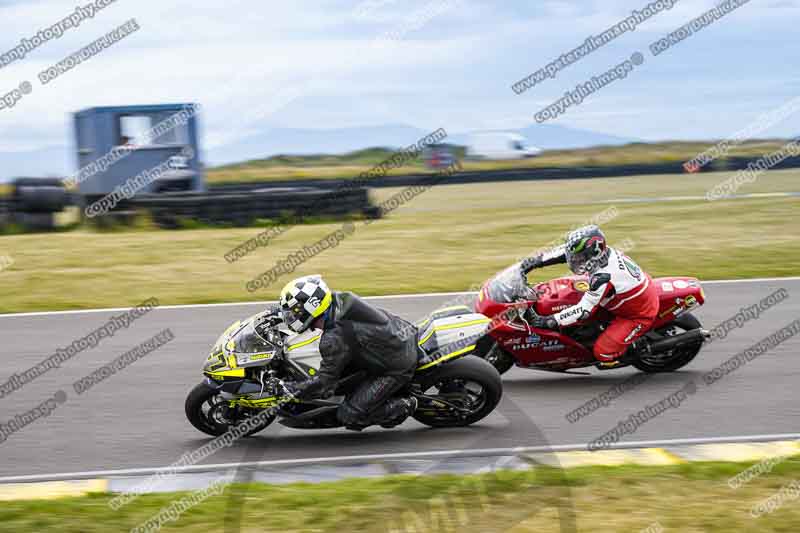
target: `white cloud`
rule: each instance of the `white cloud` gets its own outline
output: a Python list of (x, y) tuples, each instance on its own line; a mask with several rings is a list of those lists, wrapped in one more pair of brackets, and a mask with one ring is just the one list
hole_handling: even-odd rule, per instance
[[(224, 143), (275, 124), (297, 127), (337, 127), (360, 124), (407, 123), (421, 128), (447, 125), (449, 130), (523, 126), (532, 123), (532, 114), (584, 79), (603, 70), (716, 4), (714, 0), (685, 0), (569, 68), (528, 95), (518, 97), (509, 89), (512, 83), (647, 4), (649, 0), (602, 1), (486, 2), (463, 0), (453, 8), (438, 10), (438, 3), (457, 0), (313, 0), (297, 2), (234, 0), (216, 3), (184, 0), (120, 0), (58, 41), (49, 42), (20, 63), (0, 70), (0, 94), (26, 79), (35, 82), (37, 73), (128, 19), (135, 16), (142, 30), (44, 87), (34, 82), (34, 92), (13, 109), (0, 111), (0, 149), (35, 147), (69, 142), (68, 113), (95, 105), (196, 101), (203, 104), (202, 128), (209, 143)], [(792, 24), (799, 1), (773, 0), (769, 3), (751, 2), (662, 57), (651, 59), (629, 79), (610, 87), (559, 119), (558, 123), (635, 137), (683, 134), (691, 130), (702, 136), (724, 126), (707, 120), (690, 127), (675, 118), (687, 107), (699, 108), (716, 117), (722, 108), (739, 109), (727, 102), (726, 78), (735, 73), (740, 102), (775, 98), (798, 78), (789, 69), (749, 70), (759, 57), (778, 62), (795, 58), (798, 46)], [(4, 31), (3, 44), (6, 48), (75, 10), (75, 0), (46, 0), (20, 3), (0, 2), (0, 18), (13, 21), (13, 31)], [(373, 38), (404, 27), (403, 41), (382, 47), (372, 46)], [(642, 110), (638, 124), (630, 109)], [(716, 56), (705, 53), (716, 46)]]

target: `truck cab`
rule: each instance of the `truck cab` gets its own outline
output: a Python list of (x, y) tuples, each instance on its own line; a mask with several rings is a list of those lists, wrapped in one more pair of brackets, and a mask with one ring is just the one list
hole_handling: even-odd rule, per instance
[(205, 190), (203, 171), (199, 159), (197, 116), (198, 104), (179, 104), (118, 106), (88, 108), (74, 114), (74, 122), (78, 170), (70, 182), (88, 202), (110, 193), (130, 179), (165, 164), (169, 169), (136, 193), (154, 193), (176, 191), (196, 192)]

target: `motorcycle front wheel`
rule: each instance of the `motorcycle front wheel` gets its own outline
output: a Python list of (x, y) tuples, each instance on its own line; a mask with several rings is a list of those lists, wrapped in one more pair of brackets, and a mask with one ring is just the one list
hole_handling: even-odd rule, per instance
[(195, 386), (190, 392), (185, 401), (185, 413), (190, 423), (201, 432), (214, 436), (219, 436), (225, 433), (231, 428), (253, 417), (260, 415), (260, 420), (243, 436), (250, 436), (264, 429), (272, 423), (276, 418), (275, 414), (268, 415), (261, 410), (247, 409), (240, 407), (230, 407), (219, 395), (220, 391), (203, 382)]

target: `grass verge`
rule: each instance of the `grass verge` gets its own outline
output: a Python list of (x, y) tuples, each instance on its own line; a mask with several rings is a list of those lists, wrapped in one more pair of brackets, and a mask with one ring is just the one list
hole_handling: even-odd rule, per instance
[[(355, 177), (392, 156), (394, 152), (384, 148), (372, 148), (339, 155), (319, 155), (297, 156), (282, 155), (212, 168), (207, 171), (207, 182), (212, 183), (242, 183), (260, 181), (318, 179), (345, 179)], [(545, 151), (537, 158), (502, 161), (463, 161), (464, 171), (479, 171), (552, 167), (603, 166), (626, 164), (686, 162), (714, 145), (712, 142), (676, 142), (632, 143), (620, 146), (602, 146), (578, 149)], [(787, 140), (758, 140), (746, 142), (731, 148), (729, 155), (756, 158), (779, 149), (786, 144)], [(432, 172), (423, 165), (422, 160), (418, 159), (401, 168), (390, 170), (389, 175), (400, 175), (412, 172)], [(724, 159), (715, 162), (715, 168), (724, 167)], [(464, 148), (458, 148), (457, 153), (461, 159), (464, 155)]]
[[(317, 532), (340, 531), (377, 532), (505, 532), (520, 533), (569, 531), (596, 532), (641, 531), (656, 524), (666, 531), (697, 532), (794, 532), (800, 528), (800, 509), (795, 498), (785, 497), (774, 511), (755, 518), (750, 514), (753, 508), (800, 478), (800, 459), (795, 457), (779, 463), (773, 470), (734, 490), (727, 485), (729, 479), (752, 464), (740, 463), (691, 463), (669, 467), (582, 467), (566, 470), (539, 468), (523, 472), (501, 471), (480, 475), (393, 476), (375, 479), (355, 479), (328, 483), (273, 486), (257, 484), (227, 486), (223, 494), (210, 497), (163, 526), (162, 531), (200, 532), (217, 531), (266, 532)], [(21, 531), (83, 533), (130, 531), (187, 493), (145, 495), (116, 512), (107, 507), (111, 496), (104, 494), (58, 500), (5, 502), (0, 509), (0, 531)]]
[[(681, 175), (583, 180), (440, 186), (424, 192), (373, 224), (356, 223), (355, 233), (281, 277), (266, 289), (248, 293), (245, 283), (273, 266), (276, 262), (341, 228), (341, 222), (294, 226), (236, 262), (226, 262), (225, 253), (262, 232), (259, 228), (164, 230), (93, 232), (85, 229), (64, 233), (0, 236), (0, 255), (12, 256), (15, 264), (0, 273), (0, 286), (5, 288), (0, 311), (6, 312), (126, 306), (155, 295), (164, 305), (274, 299), (283, 284), (294, 276), (322, 272), (332, 287), (368, 295), (467, 290), (523, 256), (553, 242), (568, 230), (591, 221), (597, 215), (614, 208), (618, 215), (603, 225), (612, 243), (630, 239), (636, 246), (628, 252), (652, 275), (693, 275), (705, 279), (738, 278), (797, 275), (800, 255), (797, 229), (800, 225), (800, 198), (774, 197), (709, 202), (693, 198), (731, 174), (718, 173), (696, 176)], [(796, 191), (800, 171), (770, 172), (738, 193)], [(670, 202), (626, 202), (632, 198), (674, 196), (690, 197)], [(540, 280), (566, 273), (564, 268), (554, 267), (538, 273)], [(376, 201), (383, 201), (398, 193), (399, 189), (375, 190)]]

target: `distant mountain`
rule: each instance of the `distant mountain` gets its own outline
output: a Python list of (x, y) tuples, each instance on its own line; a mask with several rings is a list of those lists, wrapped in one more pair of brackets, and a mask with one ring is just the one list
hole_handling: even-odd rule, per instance
[(204, 150), (206, 165), (213, 166), (263, 158), (278, 154), (308, 155), (313, 154), (340, 154), (370, 147), (389, 147), (393, 148), (407, 146), (431, 132), (405, 125), (374, 126), (326, 129), (310, 129), (276, 128), (267, 129), (256, 135), (237, 140), (233, 143), (217, 146)]
[(575, 129), (559, 125), (543, 124), (536, 124), (523, 129), (514, 131), (527, 139), (531, 145), (544, 149), (562, 149), (583, 148), (601, 145), (622, 145), (634, 142), (641, 142), (641, 139), (617, 136), (585, 130)]
[[(404, 125), (341, 128), (325, 130), (274, 128), (254, 136), (236, 141), (228, 145), (222, 145), (205, 151), (207, 165), (212, 166), (264, 158), (277, 154), (305, 155), (322, 153), (340, 154), (369, 147), (381, 147), (398, 148), (408, 146), (431, 132), (426, 130)], [(531, 145), (544, 149), (562, 149), (581, 148), (599, 145), (622, 145), (639, 140), (554, 125), (542, 124), (520, 129), (494, 130), (520, 134), (528, 140)], [(449, 135), (445, 142), (468, 146), (472, 134), (480, 131), (456, 133), (448, 131)]]
[[(405, 125), (372, 126), (324, 129), (269, 128), (255, 135), (210, 148), (201, 145), (201, 155), (206, 166), (214, 166), (264, 158), (278, 154), (340, 154), (370, 147), (398, 148), (408, 146), (432, 131)], [(0, 181), (17, 176), (66, 176), (76, 170), (71, 145), (64, 144), (26, 152), (0, 152)], [(621, 145), (638, 140), (555, 125), (543, 124), (519, 129), (496, 130), (520, 134), (528, 140), (531, 145), (544, 149), (561, 149), (580, 148), (598, 145)], [(451, 133), (446, 142), (468, 146), (472, 133), (481, 133), (477, 132)]]

